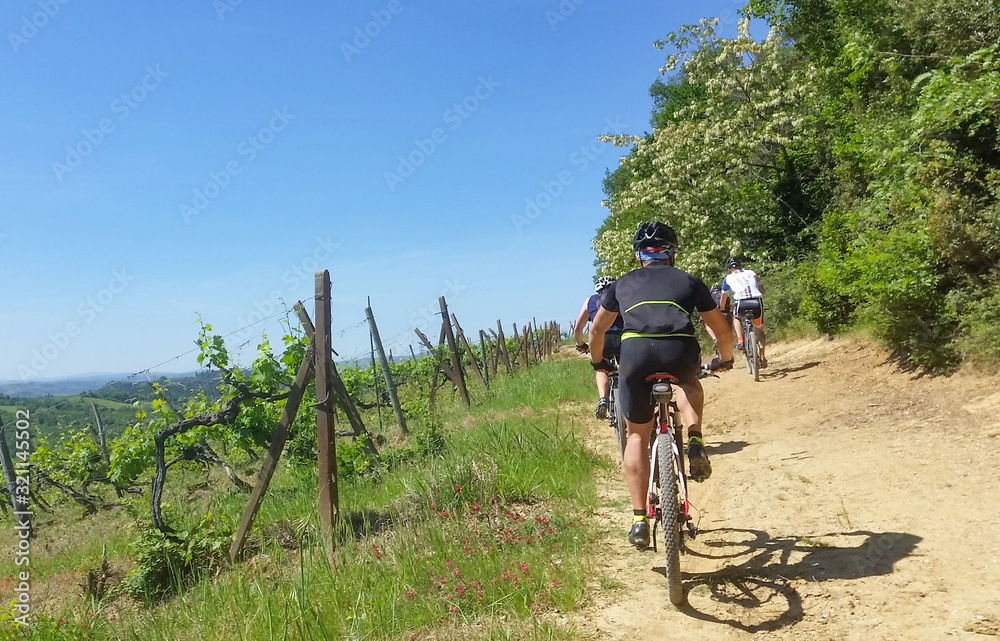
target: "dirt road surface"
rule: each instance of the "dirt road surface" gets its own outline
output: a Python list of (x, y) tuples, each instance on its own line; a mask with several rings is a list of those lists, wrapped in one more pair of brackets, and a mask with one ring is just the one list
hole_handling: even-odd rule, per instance
[[(692, 484), (691, 499), (700, 533), (681, 560), (688, 603), (680, 611), (667, 602), (662, 550), (639, 552), (624, 542), (632, 514), (620, 469), (602, 478), (602, 501), (595, 515), (607, 530), (585, 607), (568, 618), (582, 638), (695, 640), (767, 638), (805, 640), (896, 640), (987, 639), (1000, 637), (1000, 380), (965, 373), (949, 377), (922, 377), (898, 371), (876, 347), (851, 341), (818, 339), (773, 346), (761, 382), (754, 383), (743, 367), (706, 381), (706, 440), (715, 473), (706, 483)], [(589, 446), (618, 459), (611, 428), (590, 417)]]

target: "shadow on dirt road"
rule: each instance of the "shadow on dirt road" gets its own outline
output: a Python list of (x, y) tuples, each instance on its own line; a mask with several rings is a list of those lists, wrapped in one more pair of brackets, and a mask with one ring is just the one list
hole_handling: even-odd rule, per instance
[[(858, 531), (809, 536), (771, 538), (765, 531), (724, 528), (702, 532), (688, 555), (727, 563), (726, 567), (716, 571), (683, 575), (689, 602), (680, 610), (690, 616), (704, 621), (725, 624), (750, 633), (779, 629), (803, 619), (802, 600), (794, 585), (795, 580), (818, 582), (834, 580), (849, 580), (892, 573), (894, 564), (912, 553), (922, 537), (907, 533)], [(658, 567), (653, 570), (662, 574), (665, 569)]]

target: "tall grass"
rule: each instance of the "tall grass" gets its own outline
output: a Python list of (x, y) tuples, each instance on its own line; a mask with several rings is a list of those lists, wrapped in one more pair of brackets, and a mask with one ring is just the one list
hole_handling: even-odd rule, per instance
[[(340, 480), (340, 512), (331, 562), (316, 516), (317, 495), (315, 470), (282, 466), (258, 516), (251, 556), (239, 564), (211, 572), (167, 600), (142, 606), (123, 598), (64, 607), (62, 614), (43, 617), (34, 630), (37, 639), (128, 639), (133, 640), (254, 639), (513, 638), (520, 639), (565, 638), (572, 633), (552, 624), (546, 613), (574, 608), (581, 597), (589, 569), (585, 549), (595, 532), (587, 517), (596, 501), (592, 471), (603, 462), (588, 451), (577, 435), (581, 426), (560, 406), (564, 401), (588, 399), (592, 394), (591, 374), (585, 362), (573, 359), (548, 362), (515, 376), (498, 378), (469, 413), (445, 403), (441, 417), (444, 422), (445, 448), (401, 457), (379, 473)], [(209, 502), (213, 514), (223, 522), (238, 523), (247, 495), (226, 490), (215, 493)], [(175, 523), (193, 523), (203, 508), (176, 495), (169, 503), (168, 516)]]

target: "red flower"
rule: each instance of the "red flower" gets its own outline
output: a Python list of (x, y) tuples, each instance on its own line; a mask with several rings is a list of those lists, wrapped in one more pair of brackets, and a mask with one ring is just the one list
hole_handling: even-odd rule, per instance
[(441, 511), (442, 517), (446, 517), (448, 516), (448, 512), (447, 509), (445, 509)]
[(415, 595), (412, 589), (407, 589), (406, 592), (406, 597), (410, 599), (414, 598)]
[(553, 588), (558, 586), (558, 584), (557, 580), (554, 579), (551, 581), (551, 585)]
[(460, 486), (456, 485), (454, 487), (454, 491), (457, 493), (461, 492), (460, 491)]
[(478, 512), (480, 508), (479, 504), (478, 503), (474, 503), (473, 506), (473, 510), (474, 512)]
[(65, 624), (65, 620), (62, 618), (61, 617), (58, 621), (58, 626), (62, 626)]
[(374, 555), (376, 559), (380, 559), (381, 558), (380, 551), (377, 545), (375, 544), (372, 545), (373, 549)]

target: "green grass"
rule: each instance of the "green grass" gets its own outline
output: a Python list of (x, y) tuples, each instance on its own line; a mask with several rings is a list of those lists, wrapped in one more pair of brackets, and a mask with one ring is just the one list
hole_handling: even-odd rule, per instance
[[(397, 463), (377, 475), (340, 479), (340, 512), (333, 565), (328, 562), (316, 514), (316, 470), (282, 465), (263, 504), (253, 536), (253, 554), (248, 560), (202, 579), (159, 604), (146, 607), (124, 598), (89, 604), (80, 599), (48, 605), (33, 634), (40, 639), (132, 639), (137, 640), (234, 639), (422, 638), (433, 632), (434, 638), (569, 639), (573, 633), (547, 622), (546, 612), (571, 610), (579, 603), (590, 568), (583, 548), (595, 538), (595, 527), (587, 518), (596, 502), (593, 471), (604, 463), (577, 438), (581, 428), (560, 404), (590, 398), (592, 383), (587, 363), (575, 359), (550, 361), (514, 376), (498, 378), (488, 392), (481, 391), (470, 413), (448, 400), (440, 404), (446, 442), (442, 452), (397, 457)], [(51, 521), (33, 545), (41, 572), (81, 572), (99, 563), (102, 538), (109, 540), (109, 557), (123, 562), (124, 541), (136, 531), (127, 517), (106, 514), (72, 523)], [(237, 524), (248, 496), (229, 489), (188, 490), (187, 485), (205, 476), (196, 470), (170, 471), (165, 517), (179, 529), (194, 524), (207, 508), (223, 522)], [(299, 538), (281, 547), (273, 534), (283, 528)], [(59, 558), (44, 559), (45, 544), (67, 550)], [(149, 519), (141, 502), (129, 507), (138, 518)], [(15, 569), (4, 561), (0, 568), (8, 576)]]

